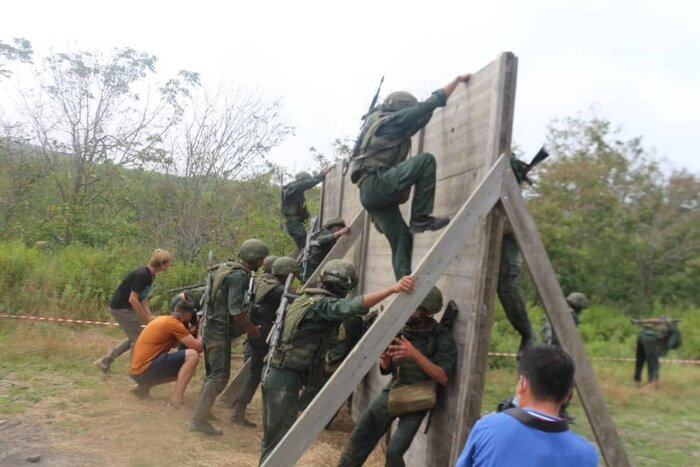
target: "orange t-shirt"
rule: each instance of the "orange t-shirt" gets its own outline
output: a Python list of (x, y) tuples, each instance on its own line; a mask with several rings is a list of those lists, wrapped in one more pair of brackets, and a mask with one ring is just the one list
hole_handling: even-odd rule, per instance
[(167, 352), (186, 336), (190, 335), (184, 324), (173, 315), (156, 317), (145, 327), (139, 336), (132, 349), (131, 362), (129, 370), (129, 374), (134, 375), (138, 375), (146, 371), (152, 360), (162, 353)]

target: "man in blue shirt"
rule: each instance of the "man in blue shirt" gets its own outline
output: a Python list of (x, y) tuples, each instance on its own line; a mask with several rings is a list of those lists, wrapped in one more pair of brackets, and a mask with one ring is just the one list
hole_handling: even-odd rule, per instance
[(536, 466), (559, 467), (594, 467), (598, 465), (598, 454), (594, 446), (579, 434), (569, 431), (567, 422), (558, 416), (562, 405), (568, 400), (573, 388), (574, 365), (570, 356), (557, 346), (539, 345), (528, 350), (522, 355), (518, 366), (519, 378), (516, 388), (516, 408), (511, 408), (499, 413), (492, 413), (479, 420), (472, 429), (466, 445), (457, 462), (457, 467), (516, 466), (521, 467)]

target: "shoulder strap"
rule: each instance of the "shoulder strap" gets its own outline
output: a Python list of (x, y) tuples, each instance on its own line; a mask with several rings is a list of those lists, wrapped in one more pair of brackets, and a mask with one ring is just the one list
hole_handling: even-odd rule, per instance
[(549, 421), (543, 420), (534, 416), (528, 412), (520, 408), (508, 408), (502, 412), (514, 418), (524, 425), (540, 431), (553, 433), (569, 431), (568, 423), (564, 420), (554, 421)]

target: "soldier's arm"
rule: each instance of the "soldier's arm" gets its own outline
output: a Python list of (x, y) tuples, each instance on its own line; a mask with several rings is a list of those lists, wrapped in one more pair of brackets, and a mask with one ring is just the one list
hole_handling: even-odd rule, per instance
[(388, 348), (388, 352), (395, 360), (408, 359), (414, 360), (419, 367), (433, 380), (442, 385), (446, 385), (449, 381), (448, 375), (444, 368), (434, 363), (427, 357), (417, 349), (413, 345), (404, 335), (394, 339), (394, 340)]
[(443, 87), (443, 89), (448, 99), (452, 93), (453, 93), (457, 86), (461, 82), (466, 82), (470, 79), (471, 75), (470, 73), (466, 73), (456, 77)]
[(362, 297), (362, 305), (366, 310), (373, 307), (386, 298), (394, 294), (402, 292), (407, 293), (413, 293), (415, 286), (415, 280), (410, 276), (404, 276), (394, 285), (385, 289), (367, 294)]
[(229, 282), (228, 291), (227, 304), (230, 315), (234, 321), (242, 327), (249, 336), (257, 338), (261, 336), (260, 328), (252, 323), (245, 313), (244, 304), (248, 283), (248, 275), (240, 271), (236, 271), (225, 278)]

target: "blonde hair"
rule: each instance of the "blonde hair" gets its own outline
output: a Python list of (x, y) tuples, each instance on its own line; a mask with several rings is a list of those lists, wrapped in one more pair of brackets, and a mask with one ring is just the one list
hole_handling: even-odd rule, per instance
[(162, 267), (166, 263), (170, 263), (172, 260), (172, 255), (169, 251), (161, 249), (155, 249), (153, 252), (148, 264), (152, 267), (157, 268)]

